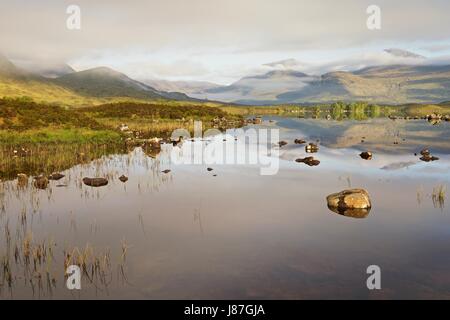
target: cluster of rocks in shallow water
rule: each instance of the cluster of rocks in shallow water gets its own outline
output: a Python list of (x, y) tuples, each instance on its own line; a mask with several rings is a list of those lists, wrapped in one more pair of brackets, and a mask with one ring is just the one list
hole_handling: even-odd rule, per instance
[(450, 115), (444, 115), (436, 113), (432, 113), (425, 116), (420, 117), (418, 116), (403, 116), (405, 117), (399, 116), (394, 116), (392, 115), (388, 116), (389, 119), (394, 120), (419, 120), (421, 119), (431, 121), (450, 121)]
[[(32, 184), (35, 188), (40, 189), (46, 189), (48, 186), (50, 181), (57, 181), (66, 176), (60, 173), (53, 173), (48, 176), (43, 175), (35, 176)], [(96, 178), (84, 177), (82, 180), (85, 185), (93, 187), (97, 187), (106, 186), (108, 183), (108, 179), (104, 178)], [(17, 182), (19, 187), (24, 188), (28, 186), (29, 179), (28, 175), (20, 172), (17, 176)], [(129, 179), (124, 174), (118, 178), (121, 182), (125, 183)], [(58, 185), (59, 186), (67, 186), (63, 184)]]
[(425, 118), (429, 121), (437, 120), (446, 121), (450, 121), (450, 115), (444, 115), (433, 113), (431, 114), (426, 116)]
[[(48, 185), (50, 180), (58, 180), (62, 179), (65, 175), (58, 173), (52, 173), (52, 174), (48, 176), (40, 175), (33, 178), (33, 186), (39, 189), (46, 189)], [(27, 175), (23, 173), (19, 173), (18, 175), (17, 173), (17, 182), (19, 187), (26, 187), (28, 184), (29, 179), (28, 175)]]

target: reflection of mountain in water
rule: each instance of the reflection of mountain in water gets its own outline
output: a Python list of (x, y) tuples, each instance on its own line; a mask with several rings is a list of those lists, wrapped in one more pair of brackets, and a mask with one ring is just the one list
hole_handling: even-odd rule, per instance
[(428, 122), (421, 120), (407, 120), (373, 119), (362, 121), (338, 121), (318, 119), (279, 118), (277, 123), (281, 128), (298, 131), (297, 135), (303, 135), (314, 140), (319, 139), (321, 144), (331, 148), (355, 148), (359, 150), (368, 150), (393, 154), (409, 154), (417, 152), (426, 147), (432, 149), (435, 153), (450, 154), (450, 126), (447, 122), (437, 126), (432, 126)]

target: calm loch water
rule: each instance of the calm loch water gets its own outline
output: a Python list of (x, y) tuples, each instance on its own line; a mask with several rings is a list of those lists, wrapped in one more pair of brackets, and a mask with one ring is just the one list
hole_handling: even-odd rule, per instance
[[(66, 176), (58, 181), (51, 181), (48, 190), (38, 190), (31, 186), (18, 187), (17, 180), (4, 182), (0, 190), (1, 263), (0, 280), (1, 299), (28, 298), (223, 299), (278, 299), (345, 298), (372, 299), (397, 298), (450, 298), (450, 209), (446, 202), (432, 194), (441, 187), (450, 186), (450, 123), (433, 125), (421, 120), (410, 121), (381, 119), (362, 121), (334, 121), (275, 117), (265, 119), (259, 128), (280, 128), (280, 138), (289, 144), (280, 149), (280, 170), (275, 176), (261, 176), (259, 167), (252, 165), (213, 165), (213, 171), (207, 171), (207, 165), (175, 165), (169, 158), (170, 146), (166, 146), (156, 158), (149, 157), (139, 147), (127, 154), (108, 155), (88, 163), (77, 165), (63, 172)], [(326, 195), (350, 188), (365, 188), (371, 196), (373, 208), (365, 218), (356, 219), (334, 213), (327, 208)], [(80, 291), (70, 291), (65, 287), (64, 268), (69, 263), (82, 264), (86, 270)], [(320, 151), (313, 156), (321, 161), (319, 166), (311, 167), (293, 160), (306, 156), (304, 146), (292, 143), (297, 138), (319, 143)], [(366, 267), (374, 264), (380, 266), (382, 274), (382, 290), (369, 291), (366, 286)], [(82, 178), (88, 176), (108, 177), (109, 185), (94, 189), (82, 184)], [(420, 161), (417, 153), (425, 147), (441, 160), (427, 163)], [(373, 160), (360, 159), (359, 152), (373, 151)], [(124, 184), (118, 179), (123, 173), (130, 179)]]

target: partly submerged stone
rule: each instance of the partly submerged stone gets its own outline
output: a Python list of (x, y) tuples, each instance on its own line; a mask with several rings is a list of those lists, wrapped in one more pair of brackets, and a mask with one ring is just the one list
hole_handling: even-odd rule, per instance
[(372, 152), (368, 151), (367, 151), (360, 153), (360, 157), (365, 160), (371, 160), (373, 156)]
[(304, 163), (308, 165), (309, 166), (316, 166), (320, 164), (320, 161), (316, 159), (313, 158), (315, 157), (309, 156), (311, 157), (299, 158), (294, 161), (301, 163)]
[(363, 189), (349, 189), (336, 193), (332, 194), (327, 197), (327, 204), (329, 209), (339, 214), (346, 216), (357, 218), (363, 218), (367, 216), (370, 211), (371, 207), (371, 202), (370, 197), (367, 191)]
[(318, 152), (319, 148), (317, 144), (311, 143), (309, 143), (309, 144), (305, 146), (305, 151), (308, 153), (314, 153)]
[(97, 187), (104, 186), (108, 184), (108, 180), (105, 178), (92, 178), (86, 177), (82, 180), (85, 185), (93, 187)]
[(439, 160), (439, 158), (428, 154), (427, 155), (423, 155), (420, 159), (421, 161), (428, 162)]
[(419, 158), (421, 159), (420, 160), (425, 162), (429, 162), (439, 160), (439, 158), (432, 155), (431, 156), (431, 152), (427, 149), (424, 149), (420, 151), (420, 154), (423, 156)]
[(60, 173), (51, 173), (53, 174), (49, 175), (48, 179), (51, 180), (56, 180), (56, 181), (61, 179), (66, 176)]
[(40, 189), (46, 189), (48, 185), (49, 181), (47, 177), (43, 176), (37, 176), (39, 177), (35, 177), (33, 185), (37, 188)]

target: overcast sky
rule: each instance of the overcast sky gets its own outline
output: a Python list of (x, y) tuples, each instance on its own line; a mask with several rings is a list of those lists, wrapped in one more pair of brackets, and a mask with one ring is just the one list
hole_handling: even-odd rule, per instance
[[(315, 73), (342, 68), (397, 61), (382, 51), (386, 48), (399, 48), (412, 51), (427, 57), (434, 63), (438, 61), (447, 61), (450, 54), (450, 0), (430, 0), (426, 1), (410, 0), (369, 0), (316, 0), (312, 1), (292, 0), (114, 0), (70, 0), (42, 0), (36, 1), (14, 0), (0, 0), (0, 52), (15, 60), (48, 60), (58, 62), (67, 62), (77, 70), (103, 65), (114, 68), (136, 78), (161, 78), (173, 80), (204, 80), (222, 83), (229, 83), (246, 74), (265, 71), (273, 66), (262, 65), (275, 61), (290, 59), (297, 60), (290, 66), (305, 71)], [(76, 3), (81, 9), (81, 30), (67, 30), (66, 25), (66, 7)], [(366, 9), (371, 3), (381, 7), (381, 30), (368, 30)]]

